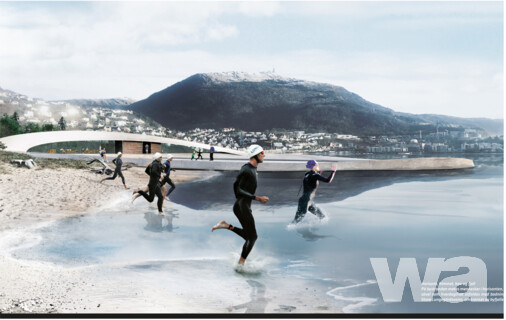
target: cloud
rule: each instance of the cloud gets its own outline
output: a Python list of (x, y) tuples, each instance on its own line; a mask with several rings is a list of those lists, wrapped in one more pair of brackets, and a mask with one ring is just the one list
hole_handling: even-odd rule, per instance
[[(378, 18), (386, 24), (412, 17), (419, 19), (444, 19), (453, 15), (457, 20), (476, 11), (476, 19), (497, 15), (498, 4), (478, 6), (466, 3), (456, 4), (391, 3), (319, 2), (315, 3), (299, 2), (198, 2), (183, 3), (171, 2), (133, 3), (127, 2), (88, 2), (77, 4), (43, 3), (20, 6), (0, 1), (0, 86), (29, 95), (49, 99), (80, 98), (101, 98), (127, 96), (140, 99), (198, 72), (245, 71), (250, 73), (275, 69), (280, 75), (340, 85), (371, 101), (399, 111), (418, 113), (426, 112), (468, 116), (502, 117), (503, 93), (502, 61), (490, 61), (478, 55), (468, 56), (458, 53), (428, 55), (423, 52), (400, 53), (373, 48), (357, 51), (346, 50), (346, 42), (338, 43), (342, 49), (331, 49), (324, 42), (310, 45), (304, 42), (290, 44), (289, 49), (272, 44), (268, 34), (256, 45), (263, 50), (246, 50), (236, 43), (244, 43), (245, 28), (256, 31), (263, 22), (285, 24), (278, 29), (290, 34), (292, 26), (280, 18), (326, 15), (336, 19)], [(245, 19), (255, 24), (246, 27), (236, 22)]]
[(281, 13), (283, 10), (282, 5), (278, 2), (260, 2), (247, 1), (243, 2), (238, 2), (238, 13), (248, 16), (257, 17), (269, 17)]

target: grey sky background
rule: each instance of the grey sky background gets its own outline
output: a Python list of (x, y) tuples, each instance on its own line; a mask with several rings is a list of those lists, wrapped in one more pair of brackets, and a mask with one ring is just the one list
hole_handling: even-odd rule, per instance
[(434, 113), (465, 117), (503, 118), (503, 75), (504, 25), (503, 2), (338, 2), (29, 2), (0, 2), (0, 87), (43, 99), (98, 98), (127, 97), (142, 99), (195, 73), (208, 72), (241, 71), (255, 73), (274, 70), (278, 75), (342, 86), (370, 101), (398, 111), (413, 113)]

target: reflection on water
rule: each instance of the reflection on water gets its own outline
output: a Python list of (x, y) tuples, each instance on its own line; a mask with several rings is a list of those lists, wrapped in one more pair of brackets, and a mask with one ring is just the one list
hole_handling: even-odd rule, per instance
[(152, 211), (146, 212), (144, 214), (144, 218), (148, 224), (144, 227), (146, 231), (147, 230), (155, 232), (160, 232), (164, 231), (171, 232), (178, 228), (173, 226), (173, 222), (174, 218), (178, 218), (177, 209), (165, 210), (164, 214), (159, 214)]
[(258, 195), (268, 195), (273, 201), (267, 205), (252, 204), (259, 237), (247, 261), (245, 270), (236, 272), (234, 268), (244, 240), (227, 230), (210, 231), (213, 225), (222, 218), (233, 224), (238, 222), (231, 209), (234, 202), (232, 187), (235, 174), (225, 173), (211, 180), (180, 185), (165, 207), (163, 216), (157, 216), (155, 207), (147, 213), (145, 203), (140, 202), (129, 208), (132, 214), (67, 219), (36, 231), (43, 241), (33, 247), (15, 251), (16, 258), (48, 261), (66, 266), (94, 264), (114, 265), (143, 277), (142, 281), (165, 290), (172, 287), (192, 297), (203, 295), (208, 300), (214, 299), (222, 304), (223, 312), (324, 312), (337, 309), (350, 312), (385, 313), (423, 313), (431, 312), (454, 313), (502, 313), (502, 303), (414, 303), (407, 285), (402, 303), (384, 303), (370, 263), (371, 256), (388, 258), (391, 274), (395, 273), (400, 258), (415, 257), (422, 274), (429, 258), (468, 256), (476, 257), (486, 262), (488, 287), (503, 287), (503, 179), (502, 166), (490, 165), (483, 161), (473, 170), (410, 173), (378, 172), (355, 172), (339, 173), (333, 184), (320, 184), (315, 201), (327, 216), (322, 221), (309, 213), (300, 224), (291, 225), (297, 206), (297, 194), (303, 174), (259, 173)]
[(318, 228), (314, 227), (307, 227), (303, 228), (298, 228), (297, 231), (302, 237), (304, 239), (311, 242), (330, 237), (334, 237), (331, 235), (321, 235), (317, 234), (318, 230)]
[(245, 309), (244, 313), (264, 313), (267, 305), (268, 300), (265, 296), (266, 288), (261, 282), (253, 280), (248, 280), (245, 282), (251, 287), (250, 300), (248, 302), (230, 307), (226, 308), (230, 311), (242, 309)]
[[(317, 204), (339, 201), (355, 196), (367, 191), (407, 181), (430, 181), (436, 178), (440, 181), (454, 179), (472, 178), (476, 173), (475, 169), (468, 169), (464, 170), (453, 170), (413, 172), (371, 171), (338, 172), (331, 184), (320, 183), (317, 193)], [(172, 201), (198, 210), (211, 209), (229, 209), (235, 201), (232, 186), (237, 174), (233, 172), (226, 172), (219, 176), (208, 180), (189, 183), (178, 186), (178, 192), (171, 196)], [(304, 173), (282, 172), (259, 172), (257, 194), (268, 195), (270, 199), (269, 206), (282, 206), (291, 205), (298, 200), (298, 192), (301, 186)], [(327, 175), (329, 171), (322, 174)], [(195, 197), (196, 193), (200, 197)]]

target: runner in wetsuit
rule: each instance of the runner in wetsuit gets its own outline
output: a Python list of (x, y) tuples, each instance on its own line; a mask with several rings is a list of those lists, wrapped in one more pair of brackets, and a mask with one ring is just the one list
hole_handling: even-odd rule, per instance
[(114, 173), (112, 177), (103, 178), (100, 182), (102, 182), (106, 180), (115, 180), (115, 178), (119, 175), (122, 180), (125, 189), (128, 189), (127, 185), (126, 187), (125, 179), (123, 175), (121, 170), (122, 168), (122, 159), (121, 161), (122, 154), (123, 153), (119, 152), (117, 154), (117, 157), (112, 161), (116, 166)]
[(163, 197), (160, 184), (159, 182), (163, 168), (161, 162), (162, 158), (161, 154), (157, 152), (154, 156), (154, 160), (150, 166), (150, 177), (148, 185), (149, 189), (149, 194), (147, 194), (142, 190), (138, 190), (137, 194), (138, 193), (144, 197), (148, 202), (153, 202), (155, 195), (158, 197), (157, 205), (159, 214), (163, 214), (162, 208), (163, 202)]
[(212, 231), (219, 229), (227, 229), (232, 231), (242, 237), (245, 241), (238, 264), (243, 266), (257, 238), (255, 224), (251, 209), (251, 201), (256, 200), (264, 204), (270, 199), (266, 196), (254, 196), (257, 186), (257, 167), (259, 163), (262, 163), (265, 156), (263, 149), (258, 145), (253, 145), (248, 148), (248, 154), (250, 158), (250, 162), (242, 166), (234, 184), (234, 192), (236, 197), (236, 201), (234, 205), (233, 210), (243, 229), (231, 225), (224, 220), (222, 220), (212, 228)]
[(324, 177), (319, 174), (320, 169), (318, 163), (313, 160), (309, 160), (306, 165), (306, 168), (312, 169), (306, 173), (303, 180), (303, 195), (299, 199), (298, 203), (298, 207), (293, 223), (297, 223), (301, 221), (304, 217), (307, 211), (309, 211), (321, 219), (324, 218), (324, 215), (318, 207), (314, 204), (314, 198), (320, 181), (328, 183), (331, 183), (334, 177), (336, 169), (336, 165), (334, 164), (331, 166), (333, 171), (329, 177)]
[(165, 195), (165, 200), (170, 200), (169, 197), (170, 193), (177, 187), (174, 183), (170, 178), (170, 172), (176, 170), (171, 169), (171, 162), (173, 158), (174, 157), (170, 154), (167, 155), (167, 159), (163, 164), (164, 168), (163, 169), (165, 174), (161, 182), (161, 186), (163, 187), (165, 183), (168, 183), (171, 187), (167, 192)]

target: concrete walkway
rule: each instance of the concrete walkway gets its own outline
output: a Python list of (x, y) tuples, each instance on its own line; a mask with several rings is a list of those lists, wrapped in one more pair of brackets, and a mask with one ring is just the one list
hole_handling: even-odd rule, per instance
[[(399, 159), (377, 160), (310, 155), (292, 154), (267, 154), (265, 162), (259, 166), (258, 171), (271, 172), (302, 172), (307, 171), (305, 165), (307, 160), (312, 159), (317, 160), (320, 164), (320, 168), (325, 171), (331, 170), (331, 165), (336, 162), (338, 171), (406, 171), (429, 170), (446, 170), (474, 168), (474, 164), (472, 160), (461, 158), (421, 158)], [(205, 160), (191, 160), (191, 154), (174, 154), (174, 159), (171, 166), (175, 169), (196, 170), (237, 171), (249, 160), (246, 158), (234, 155), (224, 154), (215, 154), (215, 160), (210, 162), (207, 154)], [(80, 154), (62, 154), (28, 153), (34, 157), (49, 158), (60, 158), (83, 160), (98, 157), (98, 155)], [(153, 160), (151, 155), (141, 155), (125, 154), (122, 161), (133, 163), (140, 166), (145, 166)], [(110, 162), (116, 156), (113, 154), (108, 154), (107, 158)]]

